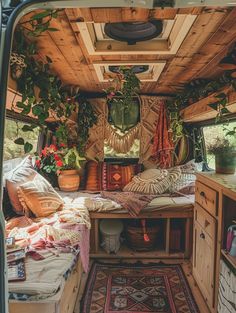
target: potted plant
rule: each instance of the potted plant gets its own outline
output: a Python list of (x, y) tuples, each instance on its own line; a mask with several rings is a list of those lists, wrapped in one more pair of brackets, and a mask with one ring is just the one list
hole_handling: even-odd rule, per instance
[(81, 158), (78, 151), (75, 146), (71, 148), (65, 148), (63, 152), (63, 156), (59, 163), (57, 163), (58, 167), (58, 183), (60, 190), (65, 191), (76, 191), (79, 189), (80, 181), (80, 176), (78, 172), (81, 166), (80, 167), (80, 162), (86, 159), (82, 157)]
[(235, 173), (236, 163), (236, 149), (235, 145), (231, 143), (228, 139), (222, 138), (217, 137), (215, 141), (207, 147), (208, 153), (211, 154), (215, 155), (215, 165), (216, 173), (227, 174), (233, 174)]

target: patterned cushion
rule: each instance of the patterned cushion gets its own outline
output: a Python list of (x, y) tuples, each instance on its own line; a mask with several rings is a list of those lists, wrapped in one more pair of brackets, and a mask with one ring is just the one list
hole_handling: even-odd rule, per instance
[(118, 190), (122, 190), (125, 185), (130, 182), (132, 178), (135, 174), (135, 170), (133, 166), (134, 165), (130, 165), (124, 166), (115, 164), (103, 163), (102, 178), (102, 184), (103, 190), (112, 191)]
[(130, 165), (125, 165), (113, 164), (106, 162), (99, 162), (89, 161), (87, 165), (87, 174), (86, 189), (92, 191), (97, 191), (104, 190), (111, 191), (122, 190), (127, 183), (131, 181), (132, 177), (141, 171), (142, 167), (140, 164)]
[(23, 183), (24, 183), (33, 179), (36, 175), (40, 175), (33, 169), (32, 161), (30, 157), (27, 157), (15, 168), (13, 170), (6, 174), (6, 187), (13, 209), (16, 213), (20, 215), (24, 215), (24, 211), (22, 206), (18, 198), (17, 193), (17, 187)]
[[(181, 172), (180, 178), (171, 186), (171, 190), (172, 192), (176, 192), (177, 191), (181, 193), (190, 194), (195, 192), (195, 189), (194, 189), (196, 177), (195, 173), (201, 170), (202, 163), (196, 163), (192, 160), (183, 165), (178, 166), (176, 166), (180, 168)], [(174, 168), (170, 169), (171, 170)]]
[(150, 194), (162, 194), (166, 192), (174, 182), (176, 182), (179, 178), (181, 174), (181, 172), (180, 168), (176, 167), (177, 168), (174, 168), (170, 171), (163, 169), (148, 169), (134, 177), (133, 177), (132, 181), (125, 186), (123, 190), (126, 191), (130, 191), (139, 193)]
[(64, 204), (63, 200), (60, 196), (46, 180), (38, 176), (36, 176), (33, 180), (25, 183), (17, 187), (17, 191), (19, 199), (24, 209), (25, 215), (30, 216), (31, 212), (37, 217), (44, 217), (56, 212), (57, 211), (62, 209)]

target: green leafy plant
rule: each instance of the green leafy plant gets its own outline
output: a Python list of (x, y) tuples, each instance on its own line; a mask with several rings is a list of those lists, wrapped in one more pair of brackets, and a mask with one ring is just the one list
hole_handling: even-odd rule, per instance
[[(12, 110), (18, 109), (22, 114), (28, 116), (30, 113), (34, 115), (43, 129), (47, 129), (47, 124), (46, 120), (50, 117), (53, 117), (58, 124), (56, 135), (58, 135), (58, 141), (66, 143), (67, 131), (65, 121), (76, 109), (76, 103), (72, 103), (66, 91), (62, 86), (62, 83), (58, 77), (51, 72), (51, 68), (52, 60), (46, 56), (45, 63), (37, 59), (37, 51), (35, 43), (29, 44), (21, 29), (16, 30), (14, 46), (17, 52), (22, 54), (25, 56), (24, 61), (26, 65), (20, 78), (16, 80), (17, 84), (17, 91), (22, 95), (22, 99), (16, 103), (16, 108), (12, 106)], [(32, 149), (32, 146), (24, 142), (23, 138), (17, 138), (15, 142), (16, 143), (24, 146), (25, 151), (28, 152)], [(32, 124), (31, 126), (24, 126), (24, 131), (31, 131), (36, 126)]]
[[(236, 91), (236, 79), (231, 75), (232, 73), (231, 71), (227, 71), (217, 79), (213, 80), (197, 79), (184, 86), (184, 89), (174, 97), (167, 102), (167, 106), (170, 117), (170, 124), (172, 131), (174, 140), (184, 135), (185, 130), (183, 122), (180, 116), (180, 111), (184, 108), (193, 103), (199, 101), (199, 100), (208, 96), (213, 93), (215, 93), (221, 89), (226, 86), (231, 87)], [(228, 99), (227, 94), (223, 92), (218, 92), (220, 93), (216, 95), (217, 101), (207, 104), (212, 108), (217, 111), (216, 122), (227, 122), (227, 116), (230, 112), (227, 107), (228, 103)]]
[(217, 137), (214, 141), (214, 142), (208, 145), (207, 148), (208, 153), (211, 154), (215, 155), (218, 154), (226, 154), (235, 152), (236, 154), (236, 149), (235, 145), (231, 143), (228, 139), (224, 138)]
[(79, 98), (78, 101), (79, 102), (78, 117), (77, 123), (78, 127), (78, 140), (77, 147), (80, 154), (80, 155), (84, 155), (85, 153), (85, 149), (89, 136), (89, 130), (93, 125), (97, 123), (97, 116), (94, 111), (92, 106), (88, 100), (84, 98)]
[(139, 102), (137, 97), (140, 90), (140, 82), (139, 80), (133, 71), (132, 66), (121, 66), (116, 76), (112, 82), (112, 86), (105, 91), (107, 95), (107, 101), (109, 109), (109, 122), (117, 128), (124, 132), (136, 125), (139, 119)]
[(77, 169), (81, 168), (80, 162), (85, 160), (85, 158), (80, 156), (79, 152), (76, 147), (73, 147), (69, 149), (67, 147), (64, 152), (65, 154), (62, 160), (63, 164), (59, 169), (60, 170)]
[(55, 9), (57, 10), (53, 10), (47, 9), (49, 10), (44, 10), (41, 12), (37, 13), (30, 17), (30, 19), (20, 23), (19, 25), (26, 30), (27, 30), (27, 35), (36, 37), (41, 35), (43, 32), (48, 31), (54, 32), (58, 30), (58, 29), (51, 27), (50, 28), (50, 23), (53, 18), (57, 18), (58, 16), (58, 12), (61, 10)]

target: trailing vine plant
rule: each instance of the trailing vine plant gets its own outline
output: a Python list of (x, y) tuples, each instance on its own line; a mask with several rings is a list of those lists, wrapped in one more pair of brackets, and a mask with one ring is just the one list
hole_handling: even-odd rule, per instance
[[(16, 108), (12, 106), (13, 110), (17, 109), (22, 114), (28, 116), (29, 114), (33, 114), (43, 129), (47, 127), (46, 121), (50, 116), (56, 118), (55, 119), (59, 125), (57, 132), (59, 141), (65, 141), (67, 135), (66, 130), (65, 119), (68, 118), (75, 109), (76, 105), (69, 100), (68, 93), (65, 88), (62, 87), (62, 82), (56, 75), (52, 74), (51, 69), (52, 60), (47, 55), (44, 62), (37, 58), (37, 48), (35, 43), (29, 43), (26, 37), (24, 29), (20, 24), (15, 31), (13, 52), (23, 57), (24, 65), (21, 69), (21, 75), (13, 76), (17, 84), (17, 91), (21, 94), (22, 99), (16, 103)], [(38, 35), (47, 30), (52, 31), (49, 26), (49, 20), (57, 16), (55, 11), (48, 11), (47, 11), (34, 15), (31, 22), (34, 27), (33, 30)], [(17, 138), (15, 141), (16, 144), (23, 145), (25, 153), (32, 151), (32, 146), (29, 142), (25, 142), (23, 138)], [(24, 125), (22, 131), (31, 131), (37, 126), (33, 123), (32, 125)], [(49, 16), (50, 16), (47, 22), (43, 22), (43, 18)]]
[(85, 149), (89, 136), (89, 130), (93, 125), (97, 123), (97, 116), (94, 111), (92, 106), (88, 100), (84, 98), (79, 97), (78, 102), (79, 100), (78, 118), (77, 122), (78, 130), (78, 137), (77, 148), (81, 156), (85, 156)]
[(139, 117), (139, 103), (137, 100), (138, 93), (140, 90), (140, 81), (137, 77), (133, 71), (132, 66), (121, 66), (116, 76), (112, 82), (112, 86), (105, 90), (107, 97), (107, 102), (109, 109), (109, 122), (119, 129), (124, 132), (131, 128), (137, 124)]
[(180, 114), (181, 109), (208, 96), (213, 93), (219, 92), (219, 94), (215, 96), (218, 100), (213, 103), (207, 104), (213, 109), (217, 111), (216, 120), (215, 118), (216, 123), (223, 122), (227, 121), (226, 117), (230, 112), (227, 107), (228, 103), (228, 98), (225, 92), (219, 91), (225, 86), (231, 87), (236, 91), (236, 80), (233, 76), (231, 71), (227, 71), (217, 79), (213, 80), (198, 79), (193, 81), (186, 85), (183, 91), (167, 102), (167, 105), (170, 117), (170, 124), (172, 131), (174, 140), (184, 135), (185, 131), (182, 120)]

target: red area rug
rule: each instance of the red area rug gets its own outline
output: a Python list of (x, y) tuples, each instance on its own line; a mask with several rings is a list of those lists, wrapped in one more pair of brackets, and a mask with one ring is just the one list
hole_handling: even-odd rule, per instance
[(82, 303), (81, 313), (149, 313), (154, 312), (159, 313), (200, 313), (196, 305), (185, 277), (180, 265), (130, 265), (102, 264), (94, 263), (90, 273)]

